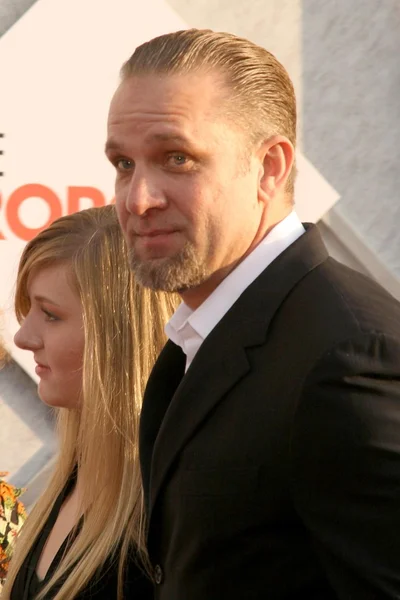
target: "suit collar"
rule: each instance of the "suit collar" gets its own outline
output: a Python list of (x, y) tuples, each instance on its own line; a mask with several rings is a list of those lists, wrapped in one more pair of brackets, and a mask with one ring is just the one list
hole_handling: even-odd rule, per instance
[(171, 340), (182, 348), (187, 357), (187, 365), (189, 365), (204, 340), (221, 320), (241, 295), (253, 282), (272, 262), (304, 233), (304, 227), (294, 210), (289, 215), (274, 227), (260, 242), (223, 280), (201, 305), (194, 311), (183, 302), (178, 308), (166, 326), (166, 333)]

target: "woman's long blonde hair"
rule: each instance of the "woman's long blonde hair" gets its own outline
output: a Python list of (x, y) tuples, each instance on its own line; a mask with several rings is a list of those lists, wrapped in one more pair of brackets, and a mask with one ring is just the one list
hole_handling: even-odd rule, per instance
[(144, 564), (146, 559), (143, 541), (143, 517), (142, 492), (138, 454), (138, 421), (144, 387), (154, 362), (164, 343), (164, 325), (176, 307), (176, 298), (170, 295), (154, 292), (138, 285), (129, 269), (127, 251), (117, 220), (114, 206), (109, 206), (88, 209), (59, 219), (29, 242), (25, 248), (19, 266), (15, 304), (17, 318), (21, 321), (29, 311), (28, 277), (41, 269), (57, 263), (71, 265), (75, 285), (82, 302), (85, 342), (83, 369), (82, 405), (80, 410), (58, 409), (58, 430), (60, 438), (58, 461), (48, 487), (37, 503), (22, 530), (11, 565), (2, 599), (9, 598), (16, 575), (49, 516), (52, 507), (77, 465), (83, 487), (84, 513), (82, 528), (51, 579), (37, 599), (43, 598), (57, 581), (69, 574), (54, 600), (72, 600), (110, 556), (119, 561), (118, 597), (122, 599), (123, 571), (127, 556), (133, 548), (137, 549), (136, 559)]

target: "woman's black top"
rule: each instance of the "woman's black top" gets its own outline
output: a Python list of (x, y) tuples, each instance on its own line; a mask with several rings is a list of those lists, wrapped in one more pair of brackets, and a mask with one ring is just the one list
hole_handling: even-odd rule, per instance
[[(39, 581), (36, 571), (37, 565), (48, 537), (57, 519), (59, 512), (64, 501), (72, 490), (75, 483), (75, 475), (67, 484), (56, 500), (46, 523), (36, 541), (32, 547), (16, 577), (11, 594), (11, 600), (34, 600), (51, 578), (60, 562), (66, 550), (73, 540), (70, 535), (63, 543), (54, 558), (44, 579)], [(109, 560), (93, 577), (87, 585), (73, 600), (117, 600), (118, 570), (118, 555), (113, 561)], [(149, 579), (145, 576), (133, 558), (128, 560), (125, 568), (124, 591), (124, 599), (131, 600), (154, 600), (153, 587)], [(46, 600), (52, 600), (61, 586), (62, 582), (59, 583), (45, 596)], [(76, 536), (79, 530), (79, 525), (74, 534)]]

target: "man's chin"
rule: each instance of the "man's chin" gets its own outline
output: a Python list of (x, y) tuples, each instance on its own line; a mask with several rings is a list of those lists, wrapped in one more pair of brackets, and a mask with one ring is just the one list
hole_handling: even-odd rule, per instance
[(174, 261), (160, 260), (143, 263), (140, 263), (136, 260), (131, 262), (131, 268), (135, 276), (137, 282), (144, 287), (157, 291), (161, 291), (169, 293), (182, 293), (199, 285), (206, 279), (205, 274), (199, 269), (190, 265), (175, 264)]

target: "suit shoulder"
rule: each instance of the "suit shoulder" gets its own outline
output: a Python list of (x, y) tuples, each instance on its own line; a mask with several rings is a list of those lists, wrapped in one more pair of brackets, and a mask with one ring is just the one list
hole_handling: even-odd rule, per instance
[(307, 275), (295, 288), (291, 300), (298, 303), (299, 307), (303, 307), (308, 304), (308, 312), (312, 314), (316, 321), (323, 319), (325, 324), (331, 323), (335, 327), (340, 325), (357, 333), (374, 332), (386, 333), (400, 338), (400, 303), (388, 292), (374, 280), (342, 264), (330, 257)]

